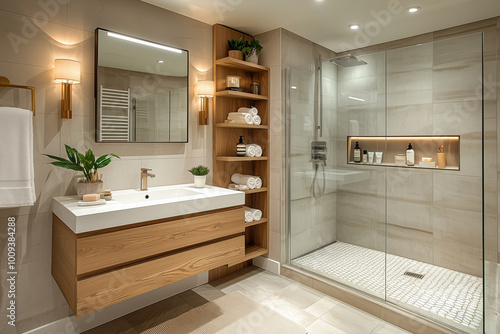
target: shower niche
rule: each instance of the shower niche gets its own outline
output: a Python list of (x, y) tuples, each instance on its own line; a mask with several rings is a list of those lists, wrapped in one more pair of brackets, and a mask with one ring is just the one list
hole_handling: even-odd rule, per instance
[[(460, 171), (460, 135), (447, 135), (445, 136), (347, 136), (347, 163), (354, 165), (363, 165), (391, 167), (437, 169)], [(364, 164), (362, 158), (360, 163), (354, 161), (354, 148), (358, 141), (362, 154), (365, 150), (374, 157)], [(398, 157), (404, 159), (410, 142), (414, 151), (414, 165), (410, 166), (404, 161), (403, 164), (397, 162)], [(382, 157), (380, 163), (377, 162), (376, 154), (382, 152)]]

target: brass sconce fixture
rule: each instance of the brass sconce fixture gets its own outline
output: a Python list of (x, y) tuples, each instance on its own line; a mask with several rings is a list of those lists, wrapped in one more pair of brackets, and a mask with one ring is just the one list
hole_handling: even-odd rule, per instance
[(72, 119), (72, 85), (80, 83), (80, 64), (78, 61), (70, 59), (55, 59), (54, 74), (54, 81), (57, 83), (61, 83), (62, 87), (61, 92), (62, 97), (61, 102), (61, 118)]
[(196, 94), (200, 99), (199, 123), (199, 125), (208, 125), (208, 98), (214, 96), (214, 81), (205, 80), (207, 81), (198, 81), (196, 88)]

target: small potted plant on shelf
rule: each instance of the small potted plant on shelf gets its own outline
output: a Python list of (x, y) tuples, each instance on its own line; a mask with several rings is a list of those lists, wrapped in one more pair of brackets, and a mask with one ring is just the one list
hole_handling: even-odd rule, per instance
[(206, 175), (211, 171), (206, 166), (200, 165), (187, 170), (194, 176), (194, 183), (196, 188), (201, 188), (205, 187), (206, 181)]
[(78, 195), (81, 200), (84, 194), (100, 194), (103, 186), (103, 181), (99, 178), (98, 169), (102, 168), (110, 164), (112, 157), (121, 158), (117, 155), (112, 153), (103, 155), (97, 158), (97, 160), (91, 149), (89, 149), (83, 154), (78, 152), (75, 148), (65, 145), (67, 155), (68, 159), (63, 158), (47, 154), (43, 154), (56, 161), (50, 163), (55, 166), (82, 172), (84, 177), (77, 179), (76, 186)]
[(243, 60), (243, 54), (242, 50), (245, 45), (245, 42), (243, 41), (243, 37), (238, 38), (240, 39), (234, 39), (228, 40), (229, 51), (228, 52), (228, 56), (234, 58), (241, 60)]
[(247, 41), (242, 49), (243, 54), (245, 55), (245, 60), (252, 63), (257, 64), (258, 62), (258, 58), (259, 54), (263, 47), (260, 44), (258, 40), (254, 40), (250, 42)]

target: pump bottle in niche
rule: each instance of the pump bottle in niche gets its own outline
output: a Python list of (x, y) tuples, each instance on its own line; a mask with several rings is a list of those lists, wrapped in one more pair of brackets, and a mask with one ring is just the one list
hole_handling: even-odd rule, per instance
[(244, 142), (243, 141), (243, 136), (240, 136), (239, 141), (236, 146), (236, 150), (237, 154), (235, 154), (239, 157), (244, 157), (246, 154), (246, 146)]
[(357, 163), (361, 162), (361, 148), (359, 146), (359, 142), (356, 142), (356, 144), (354, 150), (353, 159), (355, 163)]
[(406, 160), (407, 166), (414, 166), (415, 162), (415, 157), (413, 148), (411, 143), (410, 142), (406, 151)]

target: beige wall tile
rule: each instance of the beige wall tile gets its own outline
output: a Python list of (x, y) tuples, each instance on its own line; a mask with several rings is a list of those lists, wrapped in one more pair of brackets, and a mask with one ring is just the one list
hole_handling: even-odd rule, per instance
[(434, 263), (433, 244), (434, 239), (432, 233), (414, 229), (388, 224), (387, 227), (387, 251), (388, 253), (415, 260), (427, 263)]
[(479, 277), (482, 277), (482, 249), (480, 248), (471, 247), (460, 244), (444, 241), (436, 241), (434, 245), (434, 264), (438, 266), (458, 271)]
[(480, 177), (458, 176), (458, 175), (433, 172), (433, 178), (432, 182), (433, 188), (433, 203), (435, 207), (446, 208), (452, 208), (477, 212), (481, 212), (482, 208), (482, 185)]
[(416, 105), (409, 105), (388, 107), (387, 112), (387, 136), (429, 135), (433, 133), (432, 121), (433, 113), (431, 104), (418, 104)]

